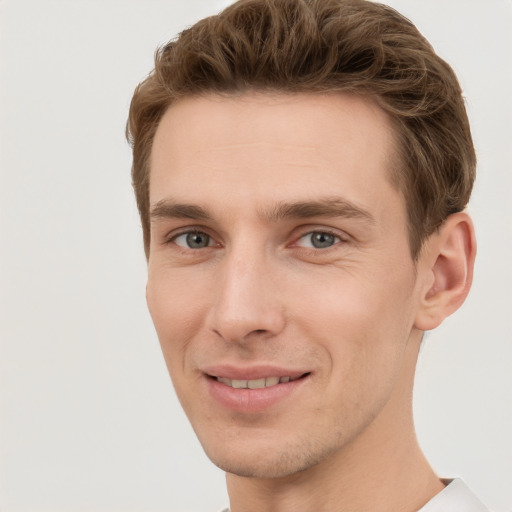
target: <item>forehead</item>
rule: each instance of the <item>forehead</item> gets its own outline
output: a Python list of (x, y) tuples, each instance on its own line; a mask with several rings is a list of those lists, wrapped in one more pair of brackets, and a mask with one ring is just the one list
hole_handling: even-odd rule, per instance
[(340, 195), (356, 204), (380, 206), (382, 193), (397, 193), (390, 184), (389, 170), (393, 160), (393, 129), (387, 116), (372, 100), (349, 94), (303, 94), (247, 93), (237, 97), (205, 96), (182, 99), (171, 106), (163, 117), (155, 135), (150, 164), (150, 204), (178, 195), (179, 200), (194, 203), (211, 203), (212, 207), (227, 208), (221, 198), (240, 199), (240, 206), (253, 204), (261, 209), (268, 203), (292, 200), (310, 200), (319, 195)]

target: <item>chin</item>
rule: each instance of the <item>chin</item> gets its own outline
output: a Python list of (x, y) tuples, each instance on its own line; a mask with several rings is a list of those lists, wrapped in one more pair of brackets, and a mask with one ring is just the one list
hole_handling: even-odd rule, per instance
[(323, 443), (319, 443), (312, 439), (291, 441), (289, 440), (275, 439), (270, 443), (260, 443), (249, 439), (230, 442), (225, 440), (215, 447), (208, 446), (208, 443), (202, 443), (206, 454), (215, 465), (224, 471), (241, 477), (258, 478), (285, 478), (309, 469), (326, 459), (336, 451), (335, 447), (327, 446)]
[(216, 458), (210, 457), (210, 460), (218, 467), (225, 472), (242, 477), (266, 479), (275, 479), (288, 477), (304, 471), (317, 464), (320, 461), (308, 460), (302, 457), (300, 459), (288, 455), (277, 457), (266, 457), (256, 456), (248, 458), (241, 458), (233, 456), (222, 457)]

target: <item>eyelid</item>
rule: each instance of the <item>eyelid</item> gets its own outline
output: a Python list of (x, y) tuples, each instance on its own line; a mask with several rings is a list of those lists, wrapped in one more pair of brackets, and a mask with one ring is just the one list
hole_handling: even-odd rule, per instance
[[(185, 250), (189, 249), (196, 250), (205, 249), (214, 246), (212, 237), (206, 233), (197, 231), (193, 232), (189, 231), (189, 232), (182, 233), (177, 235), (172, 238), (172, 242), (181, 248), (185, 249)], [(204, 246), (196, 247), (192, 247), (188, 246), (188, 239), (190, 235), (195, 236), (201, 236), (207, 244)], [(183, 243), (177, 243), (182, 238), (184, 239)]]
[[(297, 244), (299, 240), (314, 233), (323, 233), (331, 235), (339, 239), (333, 246), (321, 249), (304, 247), (300, 248), (307, 249), (312, 249), (316, 251), (321, 250), (325, 251), (335, 246), (341, 242), (349, 242), (352, 238), (347, 233), (338, 229), (319, 225), (308, 225), (297, 228), (298, 234), (292, 237), (292, 242), (287, 246), (292, 247)], [(168, 245), (175, 242), (176, 238), (180, 236), (192, 233), (198, 233), (207, 235), (213, 243), (207, 247), (221, 246), (222, 244), (219, 240), (219, 236), (211, 231), (208, 227), (189, 225), (174, 229), (169, 232), (162, 237), (162, 245)], [(174, 244), (180, 247), (178, 244)]]
[[(336, 234), (326, 231), (314, 230), (303, 234), (296, 240), (295, 245), (302, 249), (325, 252), (335, 247), (340, 243), (343, 242), (342, 238)], [(327, 235), (332, 236), (334, 240), (332, 244), (325, 247), (316, 247), (313, 245), (312, 238), (314, 234), (323, 234)], [(309, 242), (303, 245), (300, 243), (303, 239), (305, 241), (309, 239)]]
[(186, 248), (175, 243), (175, 241), (178, 237), (189, 234), (203, 234), (208, 236), (213, 244), (206, 246), (209, 247), (220, 246), (216, 236), (213, 235), (209, 229), (202, 226), (183, 226), (183, 227), (175, 229), (171, 231), (164, 236), (162, 241), (162, 245), (168, 245), (174, 243), (178, 247), (185, 249)]
[(326, 234), (331, 235), (337, 238), (342, 242), (347, 242), (352, 238), (347, 233), (338, 229), (333, 228), (324, 226), (316, 225), (311, 225), (309, 226), (302, 226), (299, 230), (298, 235), (294, 236), (293, 239), (294, 240), (291, 245), (293, 245), (303, 238), (314, 233), (322, 233)]

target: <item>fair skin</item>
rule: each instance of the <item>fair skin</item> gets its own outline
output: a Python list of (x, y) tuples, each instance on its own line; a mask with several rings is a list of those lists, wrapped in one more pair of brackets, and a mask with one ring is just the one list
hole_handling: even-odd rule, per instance
[(205, 96), (180, 100), (166, 112), (157, 130), (151, 156), (150, 200), (152, 212), (147, 301), (177, 395), (205, 451), (214, 463), (226, 471), (231, 512), (390, 511), (415, 512), (443, 487), (422, 454), (415, 437), (411, 401), (415, 366), (423, 330), (432, 329), (462, 304), (471, 284), (475, 245), (471, 221), (465, 213), (454, 214), (427, 241), (417, 261), (412, 260), (408, 243), (406, 209), (402, 195), (391, 183), (388, 166), (393, 165), (393, 133), (389, 119), (372, 101), (349, 95), (247, 93), (236, 97)]

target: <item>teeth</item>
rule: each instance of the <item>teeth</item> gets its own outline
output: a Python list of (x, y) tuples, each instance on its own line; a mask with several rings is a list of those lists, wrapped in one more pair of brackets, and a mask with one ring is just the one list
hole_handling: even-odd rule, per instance
[(266, 387), (274, 386), (280, 382), (280, 378), (278, 377), (270, 377), (266, 379), (265, 384)]
[(262, 389), (262, 388), (274, 386), (280, 383), (286, 383), (298, 379), (299, 377), (292, 378), (288, 376), (282, 377), (271, 377), (251, 380), (235, 379), (232, 380), (227, 378), (221, 377), (216, 377), (216, 380), (221, 383), (236, 389)]
[(252, 380), (248, 381), (248, 388), (251, 389), (260, 389), (265, 387), (266, 386), (266, 382), (265, 378), (261, 378), (263, 379)]

